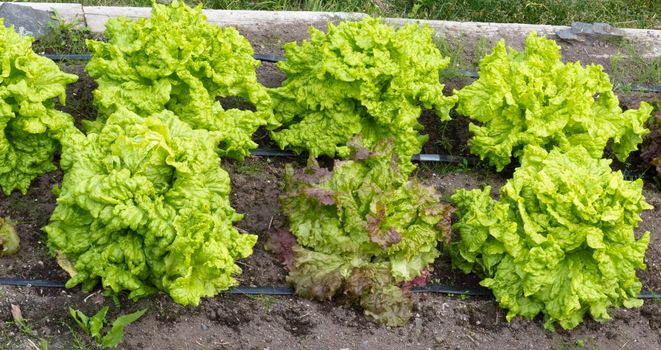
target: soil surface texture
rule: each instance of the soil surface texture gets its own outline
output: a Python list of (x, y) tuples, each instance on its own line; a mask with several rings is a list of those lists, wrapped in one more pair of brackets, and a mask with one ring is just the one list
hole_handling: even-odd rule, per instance
[[(398, 349), (661, 349), (661, 300), (646, 300), (642, 308), (612, 310), (612, 321), (602, 324), (589, 319), (571, 331), (546, 331), (541, 317), (531, 321), (519, 318), (506, 322), (505, 313), (491, 297), (462, 297), (438, 294), (414, 294), (414, 316), (408, 325), (396, 329), (369, 322), (358, 308), (330, 301), (318, 302), (287, 296), (256, 296), (223, 294), (203, 300), (198, 308), (176, 305), (167, 295), (160, 294), (134, 303), (121, 297), (115, 302), (98, 290), (90, 293), (75, 289), (0, 286), (0, 350), (40, 348), (40, 338), (48, 341), (48, 349), (95, 349), (94, 341), (82, 333), (69, 314), (69, 307), (80, 309), (90, 316), (104, 306), (111, 307), (107, 319), (148, 307), (143, 317), (126, 328), (126, 337), (118, 349)], [(286, 219), (279, 209), (280, 184), (286, 162), (293, 162), (300, 168), (306, 161), (300, 158), (248, 157), (244, 162), (224, 160), (221, 165), (230, 173), (232, 184), (231, 205), (246, 217), (236, 226), (260, 237), (252, 256), (239, 262), (244, 272), (238, 278), (242, 286), (286, 286), (286, 272), (276, 258), (263, 248), (269, 231), (286, 227)], [(56, 171), (37, 178), (27, 194), (0, 195), (0, 216), (14, 219), (21, 241), (18, 255), (0, 258), (0, 278), (8, 277), (65, 281), (68, 277), (48, 252), (42, 227), (46, 225), (55, 206), (55, 197), (50, 190), (62, 181), (62, 172)], [(512, 167), (498, 173), (484, 164), (420, 163), (414, 176), (437, 190), (445, 201), (456, 189), (492, 186), (494, 195), (512, 173)], [(651, 241), (645, 260), (648, 269), (637, 272), (645, 290), (661, 291), (661, 194), (653, 181), (646, 181), (643, 193), (655, 209), (644, 212), (636, 235), (651, 231)], [(429, 139), (422, 152), (469, 156), (467, 141), (470, 137), (467, 118), (455, 115), (452, 122), (440, 123), (433, 112), (425, 112), (421, 118)], [(80, 75), (80, 80), (68, 88), (68, 102), (61, 109), (74, 115), (78, 124), (83, 119), (95, 119), (92, 92), (96, 86), (79, 61), (60, 64), (63, 70)], [(308, 38), (305, 24), (284, 26), (272, 30), (258, 26), (240, 28), (259, 54), (282, 54), (281, 45), (286, 42)], [(436, 261), (430, 280), (434, 283), (475, 287), (480, 281), (475, 277), (453, 270), (447, 256)], [(564, 60), (601, 63), (608, 69), (610, 61), (604, 57), (613, 54), (613, 43), (596, 42), (587, 51), (568, 44)], [(271, 63), (263, 63), (258, 72), (260, 81), (270, 87), (278, 86), (286, 77)], [(637, 108), (640, 101), (655, 99), (656, 95), (620, 92), (622, 107)], [(12, 320), (11, 305), (19, 306), (29, 328), (19, 329)], [(473, 54), (478, 38), (461, 38), (467, 56)], [(447, 93), (468, 83), (471, 79), (452, 79), (447, 82)], [(263, 146), (272, 146), (266, 134), (262, 131), (255, 138)], [(314, 23), (319, 28), (326, 28), (324, 23)]]

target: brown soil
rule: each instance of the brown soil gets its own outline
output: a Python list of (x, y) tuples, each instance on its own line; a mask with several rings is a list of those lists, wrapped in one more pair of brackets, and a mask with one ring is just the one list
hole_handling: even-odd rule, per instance
[[(109, 298), (103, 298), (99, 292), (85, 293), (77, 289), (68, 290), (2, 286), (0, 292), (0, 349), (31, 349), (28, 339), (47, 338), (51, 349), (70, 349), (73, 345), (70, 327), (77, 332), (77, 327), (68, 315), (68, 306), (92, 313), (104, 305), (112, 306), (110, 317), (148, 307), (147, 315), (128, 328), (122, 349), (288, 349), (292, 348), (351, 349), (449, 348), (456, 349), (487, 348), (573, 348), (582, 342), (589, 348), (608, 349), (630, 344), (643, 349), (658, 348), (661, 344), (661, 304), (655, 300), (647, 300), (641, 309), (613, 311), (613, 321), (602, 325), (590, 320), (571, 331), (544, 331), (540, 318), (533, 321), (516, 319), (509, 323), (505, 321), (505, 312), (490, 298), (460, 298), (436, 294), (415, 294), (415, 317), (409, 325), (399, 328), (384, 327), (366, 321), (358, 309), (329, 302), (316, 302), (290, 297), (223, 295), (204, 300), (199, 307), (185, 307), (174, 304), (166, 295), (160, 295), (134, 303), (122, 298), (118, 310)], [(243, 163), (226, 161), (224, 166), (231, 174), (233, 188), (232, 205), (247, 216), (237, 226), (260, 237), (253, 255), (240, 263), (245, 272), (238, 279), (244, 286), (285, 286), (285, 270), (262, 246), (268, 230), (282, 227), (287, 223), (278, 210), (279, 180), (282, 174), (283, 160), (250, 157)], [(55, 202), (48, 189), (61, 178), (59, 172), (40, 177), (25, 197), (17, 194), (0, 199), (0, 213), (19, 221), (18, 228), (22, 241), (20, 253), (13, 257), (0, 258), (1, 276), (62, 280), (67, 277), (48, 255), (39, 228), (46, 224)], [(446, 198), (458, 188), (479, 188), (489, 183), (495, 190), (505, 182), (505, 177), (483, 168), (472, 169), (425, 166), (416, 175)], [(654, 233), (646, 259), (649, 269), (638, 272), (645, 290), (661, 290), (661, 238)], [(431, 281), (461, 286), (476, 286), (477, 278), (452, 270), (447, 259), (438, 259)], [(638, 231), (653, 230), (661, 224), (661, 193), (647, 185), (645, 191), (648, 201), (658, 208), (643, 214), (643, 221)], [(34, 334), (30, 337), (20, 332), (11, 321), (10, 304), (19, 305)]]
[[(612, 310), (613, 321), (600, 325), (589, 319), (572, 331), (546, 331), (540, 318), (530, 321), (518, 318), (508, 323), (505, 314), (491, 298), (461, 298), (437, 294), (415, 294), (414, 319), (407, 325), (396, 329), (367, 322), (359, 309), (330, 302), (315, 302), (292, 297), (255, 296), (222, 294), (202, 301), (199, 307), (185, 307), (175, 304), (165, 294), (135, 302), (120, 298), (118, 306), (99, 292), (86, 293), (77, 288), (69, 290), (29, 287), (0, 286), (0, 349), (34, 349), (30, 342), (37, 344), (39, 338), (47, 339), (50, 349), (78, 349), (73, 336), (81, 332), (68, 314), (68, 307), (78, 308), (91, 315), (105, 305), (110, 307), (109, 319), (143, 308), (150, 308), (146, 315), (126, 329), (126, 338), (120, 349), (418, 349), (568, 349), (579, 348), (604, 349), (661, 349), (661, 302), (648, 299), (640, 309)], [(271, 254), (265, 251), (263, 245), (268, 231), (286, 226), (286, 221), (278, 208), (279, 182), (286, 159), (250, 157), (243, 162), (223, 161), (223, 167), (229, 171), (232, 181), (232, 206), (247, 216), (237, 226), (260, 237), (253, 255), (239, 263), (245, 272), (237, 278), (244, 286), (286, 286), (285, 271)], [(40, 228), (46, 225), (56, 202), (50, 188), (62, 180), (59, 170), (36, 179), (27, 195), (0, 196), (0, 216), (8, 216), (18, 222), (17, 229), (21, 239), (21, 248), (16, 256), (0, 258), (0, 277), (65, 280), (67, 276), (49, 255)], [(459, 165), (425, 163), (420, 165), (416, 177), (437, 189), (445, 200), (458, 188), (476, 188), (491, 184), (494, 194), (511, 173), (498, 174), (484, 166), (469, 168)], [(657, 229), (661, 226), (661, 193), (650, 183), (646, 183), (644, 193), (655, 209), (645, 212), (637, 234), (647, 230), (653, 232), (646, 258), (647, 269), (638, 273), (645, 290), (661, 290), (661, 237)], [(469, 137), (466, 118), (460, 118), (441, 124), (432, 113), (426, 113), (421, 120), (430, 139), (423, 151), (427, 153), (469, 154), (465, 143)], [(67, 110), (79, 121), (96, 115), (90, 99), (95, 83), (83, 72), (82, 65), (63, 65), (63, 69), (81, 76), (80, 81), (69, 88)], [(264, 28), (242, 29), (260, 53), (279, 53), (279, 43), (306, 38), (305, 26), (292, 26), (264, 33)], [(451, 269), (448, 258), (441, 258), (434, 266), (432, 281), (461, 286), (477, 286), (477, 279)], [(276, 86), (285, 78), (272, 64), (264, 63), (259, 71), (260, 81), (269, 86)], [(27, 335), (17, 328), (9, 311), (12, 304), (19, 305), (32, 330)], [(623, 105), (637, 107), (637, 103), (654, 96), (622, 93)], [(589, 53), (598, 57), (601, 47), (595, 45)], [(449, 89), (462, 87), (463, 82), (447, 83)], [(83, 342), (91, 347), (92, 341), (84, 335)]]

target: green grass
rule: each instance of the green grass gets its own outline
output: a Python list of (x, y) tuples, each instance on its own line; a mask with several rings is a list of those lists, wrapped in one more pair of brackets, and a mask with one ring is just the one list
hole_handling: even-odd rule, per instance
[(277, 299), (273, 296), (269, 295), (258, 295), (244, 294), (245, 296), (262, 304), (263, 307), (270, 311), (275, 304), (277, 303)]
[(85, 42), (86, 39), (91, 38), (91, 34), (88, 27), (82, 25), (78, 21), (68, 22), (64, 21), (57, 13), (53, 16), (54, 22), (50, 24), (52, 30), (45, 36), (34, 42), (33, 46), (33, 50), (38, 53), (59, 54), (72, 54), (86, 52), (87, 48)]
[(237, 163), (234, 169), (238, 173), (246, 175), (255, 175), (260, 174), (262, 173), (264, 169), (262, 164), (257, 162), (244, 162), (246, 161)]
[(65, 323), (63, 323), (68, 329), (71, 336), (73, 349), (78, 350), (88, 350), (92, 349), (91, 347), (85, 339), (86, 336), (73, 329), (69, 324)]
[[(544, 24), (567, 25), (574, 21), (591, 22), (605, 22), (619, 27), (652, 28), (661, 29), (661, 1), (657, 0), (475, 0), (372, 0), (365, 1), (353, 0), (209, 0), (203, 3), (205, 8), (222, 9), (290, 10), (363, 12), (376, 16), (465, 21)], [(147, 7), (151, 5), (151, 0), (83, 0), (84, 5), (99, 6), (140, 6)], [(51, 0), (55, 2), (71, 2), (76, 0)], [(196, 0), (192, 1), (185, 1), (192, 5), (201, 3)]]
[(648, 58), (642, 57), (636, 48), (635, 44), (627, 41), (622, 41), (618, 46), (618, 50), (616, 54), (610, 57), (610, 70), (609, 74), (614, 84), (624, 84), (626, 86), (632, 84), (640, 84), (654, 86), (661, 86), (661, 56), (657, 56), (652, 58)]
[[(486, 55), (490, 53), (493, 47), (485, 37), (480, 36), (476, 41), (470, 40), (455, 39), (449, 40), (443, 37), (435, 35), (432, 40), (443, 56), (450, 58), (450, 62), (446, 78), (453, 78), (453, 70), (464, 69), (476, 71), (479, 65), (479, 61)], [(473, 43), (466, 47), (466, 42)], [(459, 74), (455, 77), (461, 77), (463, 74)]]
[(417, 0), (413, 1), (395, 1), (401, 4), (409, 4), (399, 6), (402, 16), (416, 15), (414, 17), (466, 21), (520, 23), (567, 25), (574, 21), (590, 22), (604, 22), (623, 27), (658, 28), (661, 24), (661, 2), (657, 0), (542, 0), (532, 1), (510, 0), (449, 0), (445, 1), (429, 0)]

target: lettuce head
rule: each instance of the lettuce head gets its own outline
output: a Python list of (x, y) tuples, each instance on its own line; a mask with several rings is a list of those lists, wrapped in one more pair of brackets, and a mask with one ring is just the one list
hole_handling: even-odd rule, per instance
[(0, 17), (0, 187), (7, 196), (13, 191), (18, 190), (25, 194), (34, 178), (56, 169), (52, 159), (59, 147), (58, 139), (75, 128), (71, 116), (55, 109), (55, 98), (59, 98), (61, 103), (65, 102), (66, 85), (77, 81), (77, 76), (61, 72), (58, 66), (52, 61), (36, 54), (32, 49), (33, 38), (21, 36), (15, 32), (13, 26), (8, 28), (4, 26), (4, 20)]
[(284, 45), (286, 60), (277, 65), (288, 76), (281, 87), (270, 90), (277, 120), (283, 125), (271, 131), (271, 137), (282, 148), (290, 148), (297, 152), (306, 151), (315, 157), (320, 155), (348, 157), (351, 148), (347, 143), (357, 135), (361, 135), (363, 146), (372, 148), (381, 140), (394, 139), (394, 152), (402, 161), (404, 171), (411, 171), (414, 165), (407, 163), (414, 154), (419, 154), (428, 137), (420, 134), (422, 126), (418, 121), (422, 110), (434, 108), (442, 120), (449, 120), (449, 112), (456, 102), (456, 97), (443, 95), (444, 85), (440, 83), (439, 72), (449, 64), (449, 58), (444, 58), (432, 41), (432, 29), (413, 24), (396, 29), (372, 17), (358, 22), (343, 22), (337, 26), (329, 23), (328, 34), (310, 27), (310, 40), (303, 41), (299, 47), (296, 42)]
[[(296, 173), (290, 165), (285, 172), (285, 193), (281, 198), (282, 211), (287, 215), (294, 240), (281, 233), (275, 236), (270, 245), (280, 252), (288, 252), (294, 255), (285, 259), (290, 270), (287, 280), (295, 287), (297, 295), (322, 300), (345, 296), (362, 306), (367, 316), (376, 321), (390, 325), (402, 325), (410, 318), (412, 303), (409, 290), (401, 286), (422, 276), (439, 255), (438, 244), (449, 240), (451, 206), (441, 203), (435, 190), (424, 185), (402, 173), (392, 155), (391, 147), (380, 144), (373, 153), (363, 148), (355, 152), (353, 160), (337, 161), (332, 172), (313, 163), (305, 170)], [(283, 241), (290, 245), (290, 249), (282, 249)]]
[(650, 238), (649, 231), (636, 240), (634, 233), (642, 211), (650, 208), (642, 194), (642, 180), (626, 181), (620, 172), (612, 172), (609, 159), (593, 159), (591, 153), (578, 145), (565, 153), (557, 149), (549, 152), (538, 146), (527, 146), (522, 159), (522, 164), (500, 192), (500, 201), (490, 198), (490, 188), (468, 191), (460, 188), (451, 198), (456, 205), (459, 221), (452, 227), (460, 232), (460, 240), (451, 245), (453, 264), (466, 272), (476, 272), (485, 278), (480, 283), (491, 289), (500, 305), (508, 310), (507, 320), (519, 315), (531, 319), (540, 313), (544, 315), (546, 329), (558, 324), (567, 330), (578, 325), (586, 314), (598, 321), (609, 320), (608, 307), (639, 307), (643, 302), (637, 298), (642, 286), (636, 275), (636, 269), (646, 268), (643, 261)]
[(232, 275), (242, 272), (234, 260), (249, 256), (257, 236), (239, 233), (232, 224), (242, 218), (229, 204), (230, 178), (220, 166), (220, 159), (215, 150), (215, 143), (223, 137), (221, 133), (192, 128), (169, 111), (163, 111), (143, 118), (126, 109), (119, 109), (109, 117), (101, 130), (84, 135), (75, 132), (64, 138), (61, 165), (65, 173), (61, 188), (56, 189), (57, 203), (49, 224), (44, 229), (48, 235), (48, 246), (72, 275), (66, 285), (70, 288), (80, 284), (87, 291), (100, 282), (103, 287), (115, 293), (127, 291), (130, 298), (135, 299), (161, 290), (169, 294), (176, 303), (197, 305), (201, 297), (210, 296), (237, 284)]
[[(209, 24), (201, 11), (201, 5), (193, 10), (182, 2), (174, 1), (169, 5), (153, 4), (151, 17), (134, 20), (122, 17), (112, 18), (107, 22), (105, 32), (108, 42), (94, 41), (87, 42), (92, 58), (85, 70), (98, 82), (98, 88), (94, 92), (94, 101), (100, 113), (98, 120), (86, 125), (92, 130), (101, 128), (108, 116), (123, 107), (143, 117), (165, 110), (171, 111), (192, 127), (220, 132), (219, 151), (221, 155), (240, 159), (249, 154), (249, 149), (258, 146), (250, 139), (259, 126), (274, 123), (270, 98), (265, 88), (257, 81), (255, 69), (260, 63), (252, 57), (253, 50), (249, 42), (233, 27), (222, 28)], [(222, 107), (221, 100), (231, 98), (243, 102), (232, 108)]]
[(506, 47), (502, 40), (491, 52), (480, 61), (478, 80), (455, 93), (459, 98), (457, 111), (476, 121), (469, 126), (473, 136), (469, 141), (471, 152), (487, 160), (499, 171), (509, 164), (512, 156), (521, 158), (525, 145), (539, 146), (549, 151), (555, 147), (565, 150), (581, 145), (594, 158), (601, 158), (608, 141), (612, 140), (612, 152), (623, 162), (631, 151), (636, 150), (644, 135), (649, 131), (643, 126), (653, 108), (644, 101), (637, 110), (622, 111), (608, 76), (600, 65), (589, 65), (584, 67), (578, 62), (564, 64), (561, 60), (560, 48), (554, 41), (538, 36), (534, 32), (527, 35), (525, 52)]

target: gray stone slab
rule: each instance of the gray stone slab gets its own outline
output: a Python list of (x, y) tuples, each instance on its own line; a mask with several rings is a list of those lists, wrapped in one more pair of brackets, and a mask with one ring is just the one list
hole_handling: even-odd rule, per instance
[(613, 27), (606, 23), (595, 23), (573, 22), (570, 28), (558, 30), (556, 33), (561, 39), (568, 40), (584, 41), (587, 38), (600, 38), (602, 39), (610, 37), (622, 37), (624, 34), (623, 30)]
[(42, 37), (52, 31), (50, 23), (55, 24), (57, 23), (51, 18), (52, 14), (48, 11), (38, 10), (31, 7), (5, 2), (0, 7), (0, 17), (4, 18), (4, 24), (7, 28), (13, 25), (16, 32), (22, 35), (30, 35), (36, 38)]

